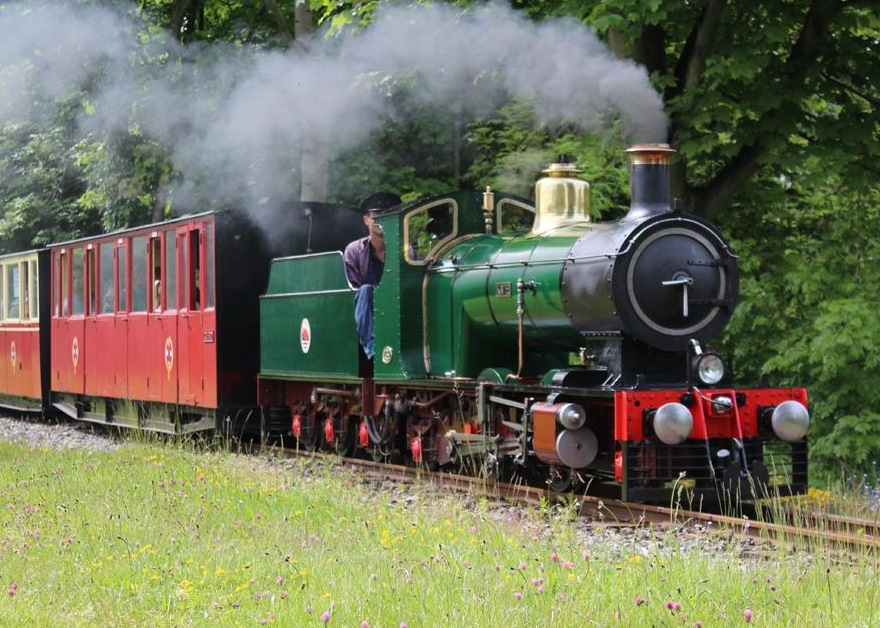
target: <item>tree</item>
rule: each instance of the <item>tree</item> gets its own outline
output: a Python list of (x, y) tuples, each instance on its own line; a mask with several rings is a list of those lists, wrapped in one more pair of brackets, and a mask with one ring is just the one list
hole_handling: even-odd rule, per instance
[(670, 119), (669, 140), (681, 153), (678, 189), (688, 210), (712, 219), (724, 212), (763, 165), (786, 161), (790, 169), (818, 150), (827, 155), (835, 169), (854, 179), (877, 173), (880, 66), (875, 59), (880, 38), (880, 19), (877, 0), (807, 0), (740, 2), (729, 0), (707, 0), (700, 2), (601, 0), (597, 2), (561, 2), (550, 5), (523, 3), (523, 8), (535, 15), (578, 15), (603, 35), (615, 54), (645, 64), (662, 93)]

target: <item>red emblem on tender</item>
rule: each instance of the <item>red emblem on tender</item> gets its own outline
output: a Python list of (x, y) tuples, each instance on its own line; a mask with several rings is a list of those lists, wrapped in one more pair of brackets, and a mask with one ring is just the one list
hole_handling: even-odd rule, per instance
[(78, 338), (74, 337), (72, 341), (72, 352), (71, 354), (74, 371), (75, 373), (78, 365), (79, 355), (79, 351)]
[(310, 348), (311, 338), (311, 333), (309, 320), (306, 318), (304, 318), (301, 323), (300, 334), (301, 348), (304, 353), (308, 353)]

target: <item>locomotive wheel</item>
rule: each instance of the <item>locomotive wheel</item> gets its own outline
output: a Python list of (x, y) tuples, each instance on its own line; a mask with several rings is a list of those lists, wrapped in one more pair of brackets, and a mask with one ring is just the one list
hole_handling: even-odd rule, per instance
[(388, 461), (394, 454), (395, 417), (390, 417), (382, 415), (368, 419), (372, 422), (373, 428), (371, 436), (371, 443), (369, 447), (369, 451), (373, 461), (380, 462)]
[(374, 462), (386, 462), (391, 458), (392, 453), (391, 449), (379, 446), (371, 446), (370, 449), (370, 456)]
[(561, 493), (567, 491), (572, 487), (574, 474), (570, 468), (554, 467), (549, 467), (547, 484), (552, 491)]
[(332, 448), (335, 453), (340, 456), (345, 457), (351, 456), (354, 451), (355, 442), (355, 436), (354, 423), (349, 416), (340, 420), (341, 425), (334, 435), (334, 441), (332, 444)]

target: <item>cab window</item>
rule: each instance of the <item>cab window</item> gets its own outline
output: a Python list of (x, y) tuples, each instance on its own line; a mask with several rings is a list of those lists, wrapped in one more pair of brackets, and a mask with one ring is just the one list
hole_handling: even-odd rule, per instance
[(497, 233), (501, 235), (509, 235), (525, 232), (531, 230), (535, 216), (535, 211), (533, 206), (511, 199), (501, 199), (496, 206), (496, 215)]
[(446, 242), (455, 236), (457, 228), (457, 205), (454, 201), (442, 200), (425, 206), (420, 207), (410, 212), (404, 219), (404, 235), (405, 255), (408, 262), (415, 263), (424, 263)]

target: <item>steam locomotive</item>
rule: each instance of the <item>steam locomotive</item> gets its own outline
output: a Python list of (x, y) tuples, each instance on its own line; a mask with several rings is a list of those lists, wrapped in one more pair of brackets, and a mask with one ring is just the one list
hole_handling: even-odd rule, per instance
[[(571, 164), (551, 164), (535, 187), (535, 202), (498, 192), (458, 192), (401, 204), (374, 216), (384, 233), (387, 253), (383, 277), (374, 290), (375, 358), (368, 360), (360, 347), (353, 313), (355, 293), (346, 276), (341, 249), (364, 230), (354, 208), (299, 203), (285, 212), (287, 254), (280, 254), (247, 216), (232, 212), (212, 212), (1, 258), (0, 345), (10, 347), (10, 358), (1, 374), (4, 406), (61, 412), (75, 419), (176, 433), (211, 430), (283, 441), (298, 448), (410, 462), (434, 468), (542, 483), (560, 491), (571, 488), (636, 501), (665, 503), (680, 490), (707, 502), (805, 492), (807, 484), (807, 392), (800, 388), (745, 388), (736, 386), (724, 359), (707, 344), (723, 330), (737, 305), (739, 276), (736, 257), (715, 226), (670, 205), (669, 169), (673, 151), (667, 145), (639, 145), (628, 150), (632, 204), (622, 220), (592, 222), (589, 185)], [(33, 383), (28, 389), (14, 387), (25, 378)]]

